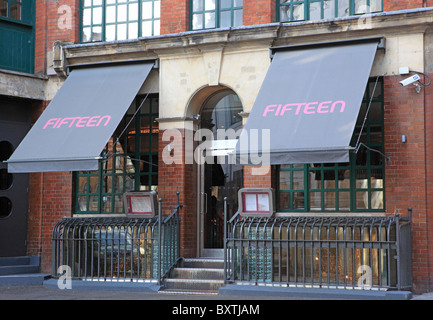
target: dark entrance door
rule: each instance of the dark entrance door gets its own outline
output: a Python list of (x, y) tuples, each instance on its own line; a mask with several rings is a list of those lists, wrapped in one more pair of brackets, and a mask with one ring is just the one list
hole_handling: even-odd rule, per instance
[(0, 257), (11, 256), (19, 256), (26, 255), (27, 224), (28, 210), (28, 197), (29, 175), (21, 173), (19, 174), (12, 174), (8, 172), (7, 164), (2, 162), (8, 159), (29, 130), (28, 113), (30, 109), (29, 105), (16, 102), (6, 101), (0, 100)]
[(238, 168), (234, 165), (222, 165), (218, 163), (211, 164), (205, 163), (205, 180), (204, 185), (206, 210), (204, 222), (204, 249), (219, 249), (223, 248), (224, 220), (224, 198), (227, 197), (228, 203), (228, 217), (231, 217), (237, 209), (237, 192), (242, 186), (242, 168)]
[[(242, 187), (243, 179), (243, 173), (242, 166), (230, 163), (227, 155), (230, 150), (230, 147), (234, 147), (236, 138), (231, 134), (242, 127), (242, 118), (238, 115), (243, 109), (238, 97), (232, 90), (223, 90), (210, 97), (203, 109), (201, 115), (201, 130), (211, 130), (214, 138), (211, 150), (206, 149), (205, 159), (204, 164), (199, 166), (199, 183), (200, 249), (200, 256), (218, 256), (218, 250), (223, 248), (224, 223), (223, 223), (225, 214), (230, 218), (237, 209), (237, 192)], [(221, 142), (221, 133), (229, 129), (233, 131), (227, 134), (225, 140)], [(228, 212), (224, 212), (224, 198), (227, 197), (229, 205)]]

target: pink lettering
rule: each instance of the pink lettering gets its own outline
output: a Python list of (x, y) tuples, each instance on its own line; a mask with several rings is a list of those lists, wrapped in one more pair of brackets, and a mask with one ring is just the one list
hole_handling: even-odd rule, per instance
[(298, 115), (302, 106), (306, 104), (307, 103), (299, 103), (297, 108), (295, 114)]
[(331, 112), (333, 112), (336, 105), (337, 104), (341, 104), (341, 107), (340, 112), (344, 112), (345, 106), (346, 105), (345, 101), (336, 101), (332, 104), (331, 109), (330, 113)]
[(313, 114), (317, 111), (316, 110), (315, 106), (309, 106), (312, 105), (316, 105), (319, 103), (317, 102), (310, 102), (312, 103), (307, 103), (304, 109), (304, 113), (307, 114)]
[(97, 125), (98, 127), (104, 118), (105, 118), (107, 119), (104, 125), (105, 126), (107, 126), (110, 120), (111, 120), (111, 116), (107, 115), (105, 116), (104, 116), (98, 121)]
[(84, 127), (87, 121), (88, 118), (89, 120), (89, 117), (81, 117), (78, 121), (76, 125), (76, 127)]
[[(289, 113), (296, 115), (303, 114), (321, 114), (339, 112), (341, 113), (345, 111), (346, 102), (342, 100), (338, 100), (336, 101), (308, 102), (302, 103), (274, 104), (266, 106), (262, 115), (264, 117), (269, 115), (267, 114), (271, 114), (275, 116), (283, 116)], [(98, 121), (98, 125), (99, 125), (104, 117)], [(107, 125), (109, 119), (107, 119), (105, 125)]]
[[(43, 128), (44, 129), (46, 129), (47, 126), (50, 125), (54, 124), (54, 126), (55, 128), (55, 126), (59, 120), (58, 118), (53, 118), (48, 120)], [(56, 120), (58, 121), (56, 122), (55, 123), (53, 122)]]
[(271, 111), (272, 112), (273, 112), (273, 108), (277, 106), (278, 105), (273, 104), (275, 105), (270, 105), (266, 106), (262, 116), (264, 117), (268, 114), (267, 113)]
[(76, 119), (81, 119), (78, 117), (74, 117), (76, 118), (70, 118), (73, 119), (70, 124), (69, 127), (69, 128), (72, 127)]
[(317, 109), (317, 113), (326, 113), (330, 112), (328, 111), (329, 105), (325, 105), (328, 104), (329, 104), (333, 101), (325, 101), (320, 103)]
[[(60, 122), (56, 128), (60, 128), (63, 124), (67, 124), (69, 120), (71, 120), (75, 121), (76, 118), (72, 118), (66, 117), (68, 118), (63, 118)], [(69, 127), (71, 127), (70, 125)]]
[(88, 120), (88, 121), (86, 125), (87, 127), (91, 127), (96, 126), (97, 119), (101, 118), (99, 117), (101, 116), (94, 116), (92, 117)]
[(56, 118), (52, 118), (48, 120), (43, 127), (43, 129), (50, 127), (56, 129), (66, 126), (70, 128), (75, 127), (97, 127), (101, 125), (107, 126), (111, 119), (111, 115), (107, 115), (103, 116), (94, 116), (74, 117)]
[[(298, 104), (287, 104), (285, 105), (284, 105), (282, 110), (281, 111), (280, 116), (282, 116), (285, 112), (286, 111), (290, 111), (293, 109), (288, 107), (295, 106)], [(276, 115), (278, 115), (277, 113)]]

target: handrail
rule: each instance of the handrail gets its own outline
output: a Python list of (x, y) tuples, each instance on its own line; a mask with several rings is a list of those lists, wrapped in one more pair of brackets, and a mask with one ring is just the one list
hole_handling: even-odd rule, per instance
[[(175, 245), (174, 259), (171, 261), (165, 261), (165, 263), (169, 263), (169, 267), (165, 269), (163, 275), (161, 271), (162, 263), (162, 250), (163, 246), (162, 235), (162, 224), (167, 225), (172, 221), (176, 222), (177, 219), (180, 224), (179, 213), (180, 209), (183, 207), (180, 203), (179, 197), (180, 193), (178, 191), (176, 194), (177, 199), (177, 203), (173, 210), (171, 214), (163, 219), (162, 214), (162, 200), (163, 199), (159, 198), (158, 215), (158, 234), (159, 239), (158, 244), (158, 284), (161, 284), (163, 280), (171, 270), (178, 262), (180, 258), (180, 252), (179, 248), (180, 238), (180, 233), (178, 229), (175, 235), (176, 238), (172, 244)], [(164, 236), (164, 247), (166, 251), (168, 240)]]

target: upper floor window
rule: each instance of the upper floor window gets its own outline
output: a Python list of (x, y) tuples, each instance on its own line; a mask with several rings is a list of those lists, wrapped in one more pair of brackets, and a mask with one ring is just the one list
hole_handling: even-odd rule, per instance
[(82, 32), (81, 37), (82, 42), (123, 40), (136, 38), (146, 36), (160, 35), (160, 0), (83, 0), (81, 12), (81, 28)]
[(195, 30), (241, 26), (243, 21), (243, 0), (191, 0), (191, 30)]
[(21, 20), (22, 17), (21, 12), (22, 4), (21, 0), (0, 0), (0, 16), (3, 17), (19, 20)]
[(277, 0), (277, 14), (280, 22), (310, 20), (330, 19), (334, 18), (368, 13), (379, 12), (383, 11), (383, 0)]

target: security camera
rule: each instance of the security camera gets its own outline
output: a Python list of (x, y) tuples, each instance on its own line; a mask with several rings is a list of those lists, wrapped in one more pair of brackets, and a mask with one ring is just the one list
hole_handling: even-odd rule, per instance
[(414, 75), (401, 81), (400, 80), (400, 84), (403, 86), (406, 86), (411, 84), (415, 82), (420, 80), (420, 76), (417, 74)]

